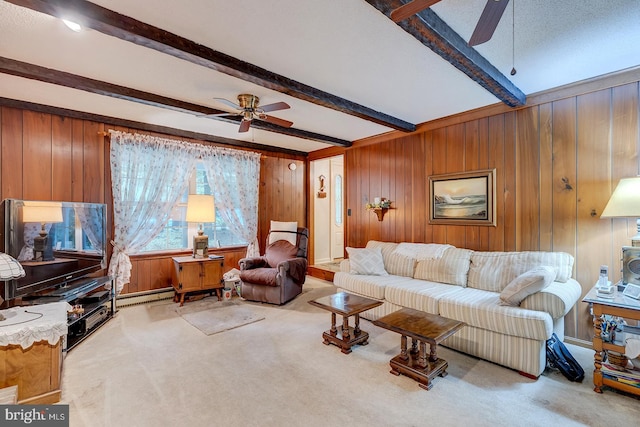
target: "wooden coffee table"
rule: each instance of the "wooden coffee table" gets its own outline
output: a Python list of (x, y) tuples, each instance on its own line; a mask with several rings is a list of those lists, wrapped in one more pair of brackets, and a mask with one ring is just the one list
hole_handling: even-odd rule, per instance
[[(361, 330), (359, 326), (360, 319), (359, 314), (362, 312), (378, 306), (383, 302), (364, 297), (343, 292), (340, 292), (329, 296), (310, 301), (308, 303), (331, 312), (331, 328), (323, 333), (324, 345), (333, 344), (341, 348), (342, 353), (347, 354), (351, 353), (351, 347), (357, 344), (364, 345), (368, 344), (369, 333)], [(339, 328), (336, 327), (336, 314), (343, 315), (343, 325)], [(354, 327), (349, 326), (348, 318), (355, 315), (355, 323)]]
[[(431, 389), (433, 385), (432, 380), (437, 376), (446, 377), (448, 364), (445, 360), (437, 357), (437, 345), (460, 329), (466, 324), (462, 322), (416, 310), (404, 308), (374, 321), (375, 325), (401, 334), (401, 353), (390, 360), (391, 373), (397, 376), (401, 374), (408, 376), (418, 382), (420, 387), (426, 390)], [(407, 352), (407, 336), (412, 339), (411, 349)], [(428, 358), (426, 352), (426, 343), (430, 345), (430, 352)]]

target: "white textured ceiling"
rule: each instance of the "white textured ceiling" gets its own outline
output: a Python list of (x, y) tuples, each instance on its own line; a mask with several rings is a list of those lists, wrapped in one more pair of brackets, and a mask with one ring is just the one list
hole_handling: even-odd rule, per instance
[[(496, 98), (412, 37), (364, 0), (233, 0), (193, 0), (171, 1), (149, 0), (99, 0), (94, 3), (289, 78), (403, 120), (416, 124), (499, 102)], [(332, 110), (91, 30), (73, 34), (58, 19), (0, 1), (0, 56), (218, 109), (226, 109), (212, 98), (220, 97), (235, 101), (238, 93), (251, 93), (260, 96), (262, 105), (285, 100), (292, 108), (271, 114), (294, 122), (295, 128), (351, 141), (387, 132), (390, 128)], [(640, 3), (636, 0), (511, 0), (492, 39), (475, 49), (527, 95), (580, 80), (640, 65)], [(236, 125), (0, 73), (0, 97), (20, 100), (307, 152), (327, 147), (327, 144), (255, 129), (241, 135)], [(431, 9), (464, 39), (469, 40), (486, 0), (442, 0)], [(518, 72), (514, 77), (508, 73), (514, 65)]]

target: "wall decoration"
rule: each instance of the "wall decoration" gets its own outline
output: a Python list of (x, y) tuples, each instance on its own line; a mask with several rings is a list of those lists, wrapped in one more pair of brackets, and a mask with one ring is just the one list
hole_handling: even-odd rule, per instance
[(489, 169), (476, 171), (435, 175), (429, 177), (429, 224), (466, 225), (475, 225), (496, 226), (495, 183), (495, 169)]
[(318, 178), (320, 183), (320, 187), (318, 192), (317, 195), (318, 198), (326, 198), (327, 195), (325, 191), (325, 179), (326, 179), (324, 175), (320, 175)]

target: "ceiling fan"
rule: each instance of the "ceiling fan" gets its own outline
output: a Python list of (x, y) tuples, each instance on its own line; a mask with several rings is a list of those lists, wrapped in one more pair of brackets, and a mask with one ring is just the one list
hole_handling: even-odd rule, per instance
[[(509, 0), (487, 0), (486, 4), (473, 33), (468, 43), (471, 46), (475, 46), (490, 40), (505, 10)], [(413, 0), (393, 10), (390, 15), (391, 19), (395, 22), (399, 22), (439, 2), (441, 0)]]
[(265, 114), (268, 112), (289, 109), (290, 107), (286, 102), (278, 102), (261, 106), (259, 106), (259, 97), (249, 94), (240, 94), (238, 97), (238, 104), (223, 98), (213, 98), (237, 111), (232, 112), (208, 115), (203, 117), (239, 116), (243, 117), (242, 118), (238, 132), (248, 132), (253, 119), (262, 120), (283, 127), (291, 127), (293, 122)]

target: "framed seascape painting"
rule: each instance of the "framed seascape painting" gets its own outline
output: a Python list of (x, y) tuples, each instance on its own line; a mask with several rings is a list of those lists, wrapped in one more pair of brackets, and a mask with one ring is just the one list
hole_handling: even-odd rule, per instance
[(496, 211), (495, 198), (495, 168), (477, 171), (435, 175), (429, 177), (429, 224), (466, 225), (478, 225), (495, 226)]

